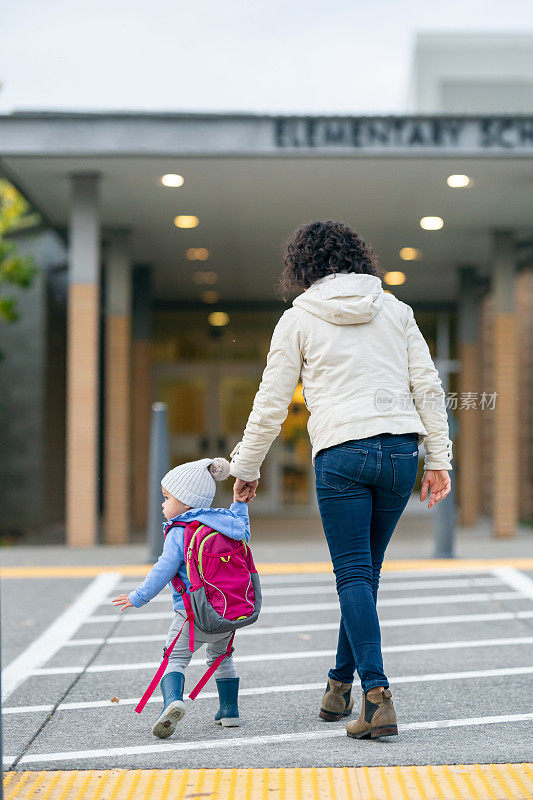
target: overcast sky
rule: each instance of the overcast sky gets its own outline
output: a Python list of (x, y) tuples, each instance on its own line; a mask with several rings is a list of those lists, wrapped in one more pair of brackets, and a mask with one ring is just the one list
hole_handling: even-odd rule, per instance
[(484, 0), (346, 0), (188, 0), (44, 0), (4, 0), (0, 22), (3, 34), (0, 49), (0, 111), (39, 109), (215, 111), (387, 113), (405, 111), (413, 48), (417, 32), (500, 32), (533, 31), (533, 4), (528, 0), (506, 0), (502, 4)]

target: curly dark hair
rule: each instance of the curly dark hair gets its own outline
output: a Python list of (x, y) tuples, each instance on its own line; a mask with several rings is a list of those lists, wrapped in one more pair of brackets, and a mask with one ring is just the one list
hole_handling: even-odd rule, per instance
[(339, 221), (314, 221), (297, 228), (290, 238), (285, 242), (283, 253), (283, 262), (284, 268), (277, 288), (285, 302), (292, 292), (306, 289), (315, 281), (329, 273), (338, 272), (364, 273), (382, 277), (382, 273), (378, 259), (373, 250), (355, 231)]

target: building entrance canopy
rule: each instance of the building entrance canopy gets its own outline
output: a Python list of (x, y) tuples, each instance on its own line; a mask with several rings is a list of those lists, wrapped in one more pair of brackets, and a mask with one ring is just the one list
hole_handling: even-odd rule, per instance
[[(228, 116), (224, 115), (23, 113), (0, 117), (1, 168), (58, 230), (66, 231), (71, 205), (71, 175), (87, 172), (99, 174), (99, 213), (102, 229), (127, 228), (131, 233), (133, 259), (153, 265), (155, 299), (198, 300), (200, 287), (191, 280), (194, 266), (185, 256), (190, 247), (209, 250), (209, 269), (216, 269), (220, 299), (271, 302), (280, 266), (280, 245), (298, 224), (315, 219), (342, 219), (374, 246), (385, 269), (406, 272), (406, 283), (393, 289), (406, 302), (453, 301), (457, 294), (455, 266), (475, 265), (481, 274), (488, 274), (491, 256), (491, 230), (511, 227), (518, 236), (529, 236), (531, 221), (531, 189), (533, 178), (533, 118), (529, 116), (452, 117), (448, 116), (352, 118)], [(445, 223), (440, 231), (422, 230), (419, 223), (423, 216), (440, 216)], [(176, 215), (198, 216), (198, 227), (179, 230), (173, 223)], [(467, 188), (449, 188), (447, 179), (450, 174), (468, 175), (472, 184)], [(182, 175), (185, 183), (179, 188), (162, 186), (161, 177), (168, 173)], [(403, 262), (398, 254), (404, 246), (421, 250), (419, 261)]]

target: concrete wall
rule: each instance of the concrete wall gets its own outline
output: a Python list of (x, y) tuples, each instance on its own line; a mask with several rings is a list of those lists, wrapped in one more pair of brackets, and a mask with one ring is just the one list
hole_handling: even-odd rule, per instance
[[(49, 468), (54, 469), (46, 458), (46, 431), (51, 429), (64, 412), (59, 408), (48, 406), (46, 401), (48, 381), (54, 372), (49, 373), (48, 354), (48, 302), (47, 291), (50, 269), (65, 260), (65, 251), (56, 233), (39, 231), (18, 236), (16, 242), (20, 253), (32, 255), (41, 271), (28, 290), (9, 290), (19, 301), (20, 320), (12, 324), (0, 323), (0, 348), (5, 356), (0, 363), (0, 481), (2, 495), (0, 506), (0, 533), (10, 535), (31, 530), (51, 509), (45, 501), (48, 485), (45, 476)], [(61, 448), (57, 439), (57, 458)]]
[(426, 113), (442, 112), (471, 114), (482, 113), (531, 113), (533, 109), (533, 35), (517, 33), (486, 33), (474, 34), (454, 32), (447, 34), (419, 34), (415, 44), (408, 97), (408, 111)]

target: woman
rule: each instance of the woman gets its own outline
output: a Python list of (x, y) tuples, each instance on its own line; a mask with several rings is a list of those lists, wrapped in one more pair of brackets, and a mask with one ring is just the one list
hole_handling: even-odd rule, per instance
[(308, 424), (320, 514), (333, 565), (341, 615), (335, 668), (330, 670), (320, 713), (323, 720), (338, 720), (352, 713), (352, 683), (356, 670), (362, 685), (362, 708), (358, 719), (347, 723), (347, 735), (357, 738), (397, 735), (397, 720), (382, 660), (380, 631), (376, 605), (380, 572), (387, 544), (414, 488), (418, 464), (418, 445), (424, 441), (425, 459), (420, 501), (430, 492), (429, 509), (449, 494), (452, 451), (442, 384), (410, 306), (383, 290), (377, 260), (372, 250), (357, 233), (340, 222), (313, 222), (297, 229), (286, 245), (280, 286), (285, 300), (290, 292), (303, 289), (275, 326), (265, 369), (242, 439), (231, 453), (231, 473), (236, 479), (235, 490), (254, 498), (261, 465), (288, 412), (288, 408), (300, 378), (310, 416)]

